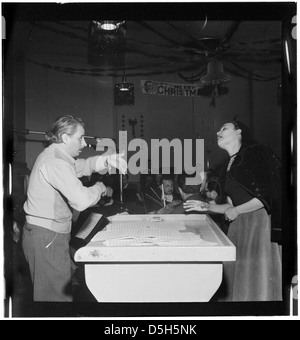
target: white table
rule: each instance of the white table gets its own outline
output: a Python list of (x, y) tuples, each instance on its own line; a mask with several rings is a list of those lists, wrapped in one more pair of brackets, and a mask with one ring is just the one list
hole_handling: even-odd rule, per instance
[(180, 245), (164, 246), (160, 245), (142, 246), (106, 246), (100, 241), (94, 242), (93, 240), (75, 253), (75, 261), (84, 263), (86, 284), (98, 302), (208, 302), (219, 288), (222, 280), (223, 262), (236, 260), (236, 248), (207, 214), (182, 215), (117, 215), (111, 218), (111, 223), (101, 232), (106, 231), (108, 227), (113, 228), (114, 224), (150, 221), (152, 223), (153, 219), (184, 225), (186, 230), (195, 234), (205, 241), (214, 243), (207, 245)]

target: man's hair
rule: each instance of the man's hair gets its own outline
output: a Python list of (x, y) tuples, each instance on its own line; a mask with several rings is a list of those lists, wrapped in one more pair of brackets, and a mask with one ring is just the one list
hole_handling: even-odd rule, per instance
[(219, 204), (225, 204), (227, 201), (226, 196), (222, 187), (222, 185), (220, 179), (217, 177), (211, 177), (207, 182), (205, 193), (209, 191), (209, 192), (214, 191), (218, 194), (217, 198), (215, 200), (216, 203)]
[(65, 133), (69, 135), (73, 135), (76, 133), (78, 125), (80, 125), (84, 128), (84, 124), (83, 121), (79, 118), (74, 117), (71, 115), (67, 115), (65, 116), (61, 116), (56, 119), (50, 128), (48, 132), (46, 132), (45, 136), (47, 140), (51, 143), (61, 143), (62, 141), (61, 136)]
[(165, 174), (163, 176), (162, 174), (161, 180), (161, 184), (164, 180), (169, 181), (173, 181), (174, 183), (174, 176), (173, 175)]

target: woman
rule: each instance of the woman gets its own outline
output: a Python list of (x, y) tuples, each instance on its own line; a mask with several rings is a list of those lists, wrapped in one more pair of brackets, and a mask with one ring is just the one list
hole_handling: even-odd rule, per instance
[(224, 263), (224, 273), (225, 301), (277, 301), (282, 299), (281, 282), (281, 259), (279, 245), (271, 242), (271, 224), (270, 215), (272, 207), (272, 190), (268, 170), (270, 165), (266, 157), (266, 149), (257, 143), (250, 143), (247, 139), (246, 128), (242, 128), (240, 123), (234, 122), (225, 123), (217, 134), (219, 147), (227, 151), (229, 158), (226, 167), (224, 178), (224, 188), (228, 199), (226, 204), (213, 204), (190, 201), (186, 202), (185, 207), (188, 211), (202, 211), (207, 210), (225, 215), (225, 219), (231, 223), (227, 235), (236, 247), (237, 254), (235, 262)]

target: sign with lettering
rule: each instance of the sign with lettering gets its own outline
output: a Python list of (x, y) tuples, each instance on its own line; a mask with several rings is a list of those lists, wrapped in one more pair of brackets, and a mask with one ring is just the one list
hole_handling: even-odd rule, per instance
[(180, 84), (168, 83), (146, 80), (141, 80), (142, 93), (149, 95), (154, 95), (175, 96), (179, 96), (192, 97), (203, 96), (203, 92), (204, 84)]

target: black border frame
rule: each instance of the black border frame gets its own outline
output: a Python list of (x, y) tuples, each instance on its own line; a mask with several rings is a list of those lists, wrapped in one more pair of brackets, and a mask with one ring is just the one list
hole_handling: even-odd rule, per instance
[[(192, 3), (184, 2), (179, 3), (73, 3), (69, 4), (45, 3), (2, 3), (2, 14), (6, 20), (6, 39), (2, 40), (3, 52), (3, 98), (3, 133), (2, 137), (3, 153), (4, 222), (5, 226), (4, 232), (5, 274), (6, 283), (5, 316), (9, 316), (8, 299), (11, 295), (12, 269), (12, 223), (10, 214), (13, 204), (12, 199), (9, 195), (9, 166), (13, 161), (13, 117), (14, 85), (13, 70), (14, 66), (11, 57), (10, 40), (14, 22), (20, 20), (90, 20), (98, 10), (100, 20), (102, 16), (126, 20), (194, 20), (201, 19), (202, 13), (206, 13), (215, 20), (278, 20), (282, 22), (283, 59), (282, 76), (282, 136), (283, 176), (286, 179), (283, 184), (284, 202), (283, 211), (288, 228), (284, 231), (284, 238), (283, 257), (284, 268), (283, 281), (286, 286), (283, 302), (213, 303), (131, 304), (110, 304), (76, 303), (69, 304), (57, 303), (33, 303), (27, 306), (23, 317), (167, 317), (174, 316), (178, 317), (225, 316), (290, 316), (290, 293), (292, 277), (297, 274), (297, 196), (296, 192), (297, 134), (297, 119), (296, 104), (297, 100), (296, 43), (290, 34), (293, 28), (292, 19), (296, 14), (296, 2), (223, 3)], [(285, 40), (290, 45), (291, 74), (287, 70), (285, 48)], [(294, 150), (291, 150), (290, 139), (292, 130), (294, 134)]]

